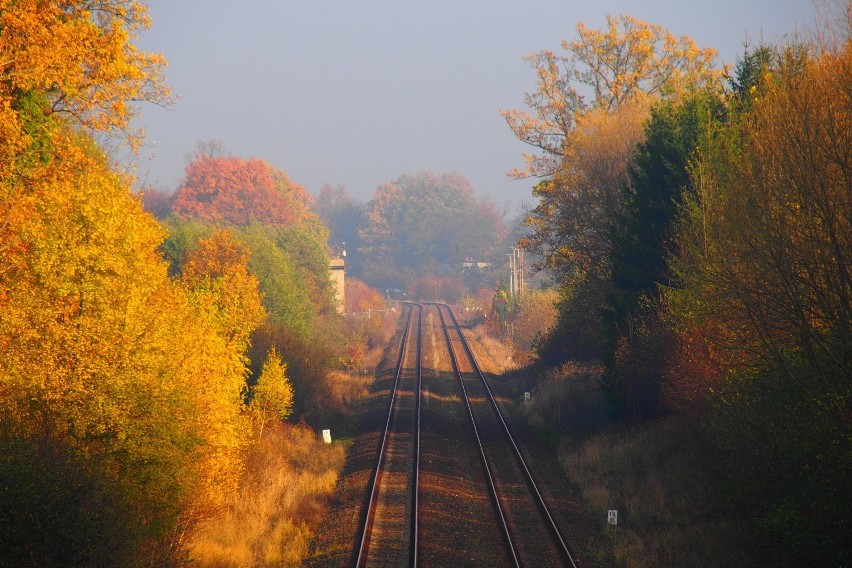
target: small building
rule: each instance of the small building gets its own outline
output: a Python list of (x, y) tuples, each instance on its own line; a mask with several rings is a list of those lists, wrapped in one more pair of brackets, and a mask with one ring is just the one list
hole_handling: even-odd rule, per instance
[(461, 265), (462, 271), (473, 271), (486, 272), (490, 271), (492, 266), (490, 262), (479, 261), (472, 257), (466, 257), (464, 261)]
[(334, 257), (330, 258), (330, 276), (335, 289), (335, 297), (337, 305), (337, 309), (339, 313), (343, 313), (345, 309), (345, 261), (343, 257)]

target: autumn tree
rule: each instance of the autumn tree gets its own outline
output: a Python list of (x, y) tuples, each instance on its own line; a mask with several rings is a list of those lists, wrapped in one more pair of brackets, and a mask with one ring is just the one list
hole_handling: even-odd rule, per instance
[(342, 349), (337, 342), (336, 334), (340, 333), (340, 327), (329, 326), (312, 331), (308, 336), (286, 326), (266, 322), (253, 334), (249, 354), (252, 364), (252, 377), (259, 377), (262, 370), (262, 365), (270, 348), (274, 347), (287, 368), (287, 375), (293, 388), (293, 416), (299, 418), (309, 416), (311, 420), (321, 421), (334, 415), (335, 409), (329, 405), (329, 394), (332, 390), (328, 369), (340, 364)]
[(529, 290), (520, 297), (516, 314), (511, 318), (513, 344), (518, 355), (517, 359), (523, 361), (529, 358), (543, 338), (550, 330), (556, 322), (557, 314), (556, 303), (558, 299), (558, 292), (555, 288), (541, 290), (537, 289)]
[(159, 55), (142, 52), (131, 43), (150, 24), (146, 7), (142, 2), (110, 0), (88, 1), (4, 1), (0, 4), (0, 101), (0, 137), (4, 142), (0, 179), (8, 179), (12, 166), (19, 157), (29, 156), (47, 141), (36, 126), (38, 113), (54, 114), (96, 132), (132, 134), (129, 128), (135, 110), (132, 101), (168, 102), (168, 92), (160, 79), (165, 60)]
[(215, 315), (222, 335), (232, 341), (237, 352), (243, 353), (248, 345), (251, 332), (262, 322), (266, 314), (261, 302), (258, 285), (258, 278), (248, 271), (249, 249), (239, 242), (231, 231), (226, 229), (214, 232), (210, 238), (199, 241), (198, 246), (189, 253), (182, 267), (182, 279), (190, 288), (196, 301)]
[[(584, 355), (601, 347), (588, 344), (588, 340), (600, 341), (604, 336), (601, 320), (608, 308), (611, 270), (612, 230), (623, 207), (623, 188), (629, 185), (628, 167), (636, 147), (645, 137), (643, 126), (655, 101), (679, 99), (687, 90), (717, 83), (721, 73), (712, 67), (715, 51), (700, 48), (688, 37), (677, 38), (660, 26), (647, 24), (629, 16), (608, 17), (605, 30), (594, 30), (578, 23), (578, 39), (561, 43), (567, 55), (544, 51), (528, 56), (537, 76), (537, 90), (525, 96), (531, 113), (515, 110), (502, 112), (517, 138), (535, 148), (539, 153), (525, 155), (526, 167), (512, 173), (518, 177), (535, 176), (543, 178), (532, 191), (540, 200), (524, 221), (529, 231), (520, 244), (542, 258), (539, 267), (553, 270), (563, 286), (559, 322), (554, 328), (555, 335), (565, 330), (573, 340), (563, 341), (556, 337), (541, 347), (555, 361), (563, 357)], [(592, 324), (584, 330), (575, 325), (580, 321)]]
[[(157, 248), (163, 236), (159, 227), (129, 192), (126, 180), (110, 171), (105, 158), (88, 138), (59, 129), (50, 140), (55, 154), (50, 163), (31, 175), (29, 189), (16, 195), (0, 257), (4, 270), (0, 271), (0, 396), (4, 409), (0, 427), (4, 447), (15, 449), (16, 465), (3, 468), (3, 485), (32, 483), (26, 464), (42, 463), (49, 447), (70, 467), (85, 458), (86, 470), (48, 470), (66, 476), (68, 484), (108, 490), (99, 504), (92, 503), (98, 493), (70, 496), (42, 514), (85, 514), (78, 506), (100, 506), (89, 519), (110, 519), (111, 502), (122, 509), (126, 524), (113, 526), (106, 533), (117, 537), (102, 544), (123, 542), (121, 550), (104, 550), (100, 544), (73, 552), (89, 559), (93, 553), (124, 559), (132, 566), (146, 556), (166, 562), (172, 541), (198, 513), (209, 510), (238, 477), (245, 431), (242, 396), (247, 369), (241, 348), (229, 337), (217, 306), (199, 301), (180, 284), (170, 280)], [(43, 531), (52, 525), (23, 511), (6, 508), (11, 503), (1, 499), (4, 528), (0, 539), (23, 537), (30, 544), (19, 564), (36, 563), (87, 530), (98, 526), (83, 524), (50, 534)], [(37, 478), (34, 482), (60, 497), (48, 480)]]
[[(568, 55), (557, 55), (548, 50), (527, 57), (537, 74), (537, 90), (524, 96), (532, 115), (520, 110), (503, 111), (503, 116), (518, 139), (536, 148), (539, 154), (525, 154), (526, 168), (512, 173), (518, 177), (536, 176), (544, 178), (533, 191), (541, 200), (527, 220), (530, 232), (523, 245), (544, 257), (546, 266), (560, 271), (585, 270), (599, 263), (608, 252), (607, 229), (611, 215), (620, 208), (619, 192), (626, 179), (626, 167), (634, 147), (642, 138), (642, 124), (654, 99), (677, 97), (688, 89), (718, 82), (721, 73), (712, 67), (715, 50), (701, 49), (688, 37), (677, 38), (661, 26), (648, 24), (626, 15), (618, 17), (608, 16), (606, 30), (593, 30), (581, 24), (577, 25), (578, 40), (561, 42)], [(588, 102), (582, 92), (591, 87), (592, 97)]]
[(293, 389), (286, 374), (287, 366), (280, 358), (274, 345), (269, 350), (258, 380), (252, 389), (252, 396), (250, 408), (258, 431), (258, 438), (262, 437), (263, 429), (276, 420), (284, 420), (291, 414), (293, 405)]
[(413, 278), (409, 281), (406, 287), (406, 291), (408, 298), (426, 300), (439, 300), (449, 302), (456, 302), (463, 296), (465, 289), (465, 282), (457, 275), (437, 276), (433, 274), (424, 274)]
[[(526, 168), (513, 173), (522, 177), (551, 175), (561, 168), (564, 144), (570, 139), (578, 118), (591, 109), (601, 109), (608, 112), (638, 99), (666, 97), (719, 80), (721, 73), (712, 66), (717, 52), (708, 48), (701, 49), (687, 36), (677, 37), (660, 25), (649, 24), (627, 15), (607, 17), (606, 30), (590, 29), (580, 22), (576, 28), (578, 39), (572, 41), (562, 40), (562, 47), (568, 54), (559, 56), (548, 49), (526, 56), (537, 75), (537, 90), (525, 95), (525, 102), (534, 115), (516, 109), (501, 112), (517, 138), (543, 153), (525, 155)], [(591, 101), (583, 94), (588, 88), (592, 91)]]
[(168, 103), (168, 93), (161, 81), (162, 57), (139, 51), (131, 42), (148, 23), (146, 6), (137, 1), (27, 1), (0, 1), (0, 274), (0, 455), (0, 564), (7, 566), (112, 565), (121, 566), (170, 565), (182, 562), (181, 537), (196, 519), (210, 513), (235, 486), (241, 472), (249, 425), (243, 396), (248, 372), (244, 350), (262, 312), (256, 283), (246, 270), (246, 255), (223, 234), (212, 234), (183, 260), (187, 269), (184, 281), (171, 280), (158, 248), (164, 233), (129, 191), (130, 177), (114, 173), (92, 137), (118, 136), (135, 148), (140, 137), (130, 128), (134, 102)]
[(609, 256), (610, 274), (605, 322), (606, 341), (600, 353), (608, 369), (604, 382), (613, 403), (627, 411), (635, 418), (663, 413), (661, 401), (666, 346), (672, 342), (672, 332), (661, 317), (660, 289), (679, 285), (667, 263), (676, 248), (675, 216), (691, 187), (691, 167), (700, 147), (728, 118), (720, 100), (721, 92), (705, 93), (694, 92), (677, 102), (665, 101), (655, 105), (645, 129), (645, 140), (637, 146), (628, 168), (629, 182), (622, 187), (622, 208), (614, 217), (610, 231), (612, 246)]
[(653, 106), (646, 128), (644, 140), (637, 146), (628, 168), (629, 183), (622, 185), (622, 208), (615, 216), (611, 230), (613, 245), (610, 255), (612, 280), (620, 297), (616, 301), (617, 318), (623, 318), (637, 303), (640, 295), (655, 295), (656, 285), (672, 285), (672, 278), (667, 266), (667, 255), (674, 250), (674, 220), (683, 195), (690, 188), (690, 163), (695, 157), (700, 144), (709, 134), (709, 125), (722, 118), (722, 109), (716, 94), (695, 93), (679, 103), (668, 102)]
[[(300, 247), (288, 248), (285, 243), (278, 240), (278, 232), (272, 227), (253, 225), (239, 230), (240, 238), (250, 250), (249, 269), (258, 279), (264, 302), (271, 323), (287, 327), (291, 331), (307, 338), (313, 331), (319, 314), (324, 305), (331, 305), (330, 299), (324, 303), (316, 296), (317, 288), (322, 281), (323, 275), (328, 280), (328, 262), (323, 249), (320, 249), (321, 257), (316, 264), (307, 265), (307, 258), (298, 259), (300, 249), (309, 246), (307, 237), (302, 235)], [(321, 247), (314, 242), (314, 248)]]
[(319, 313), (329, 315), (337, 311), (334, 288), (331, 280), (329, 266), (328, 231), (326, 227), (318, 221), (298, 226), (288, 226), (276, 228), (274, 240), (277, 246), (288, 254), (291, 260), (300, 271), (301, 284)]
[(370, 310), (381, 310), (387, 307), (386, 301), (380, 292), (357, 279), (353, 278), (347, 278), (345, 284), (345, 312), (366, 312)]
[(632, 102), (610, 111), (595, 108), (577, 119), (577, 124), (564, 146), (562, 167), (536, 185), (532, 193), (538, 198), (538, 205), (528, 213), (524, 221), (526, 233), (520, 240), (521, 245), (540, 259), (535, 266), (551, 270), (559, 279), (574, 278), (587, 274), (594, 278), (605, 278), (608, 272), (608, 255), (610, 251), (610, 229), (613, 217), (621, 208), (622, 189), (628, 182), (627, 168), (636, 145), (644, 138), (643, 123), (647, 119), (649, 108), (646, 100)]
[(172, 210), (183, 218), (193, 217), (212, 222), (226, 222), (238, 225), (245, 225), (254, 222), (276, 225), (286, 225), (308, 221), (314, 216), (309, 209), (311, 197), (301, 186), (292, 182), (284, 171), (278, 170), (265, 161), (253, 158), (245, 160), (235, 157), (215, 157), (200, 153), (197, 158), (187, 166), (184, 181), (174, 195)]
[[(216, 233), (227, 233), (228, 247), (240, 252), (237, 258), (243, 258), (249, 279), (256, 284), (265, 313), (264, 322), (252, 332), (247, 353), (251, 372), (249, 382), (257, 382), (270, 348), (274, 347), (287, 370), (287, 376), (294, 389), (293, 414), (301, 418), (310, 413), (315, 418), (330, 410), (322, 405), (328, 396), (328, 369), (341, 363), (337, 353), (342, 352), (344, 337), (332, 299), (324, 232), (310, 224), (299, 226), (273, 226), (253, 223), (243, 227), (231, 226), (224, 230), (196, 219), (182, 220), (173, 216), (164, 222), (169, 234), (162, 248), (175, 276), (194, 282), (192, 260), (202, 254), (202, 242), (214, 240)], [(201, 278), (203, 297), (212, 307), (218, 303), (217, 296), (210, 293), (221, 290), (225, 282)], [(240, 268), (240, 280), (245, 284), (245, 275)]]
[(370, 350), (383, 348), (386, 336), (388, 322), (385, 316), (389, 306), (383, 294), (356, 278), (347, 277), (345, 283), (345, 323), (347, 336), (345, 358), (343, 362), (346, 367), (353, 370), (359, 370), (363, 368), (364, 358)]
[(164, 219), (170, 215), (171, 211), (171, 205), (173, 194), (169, 192), (150, 187), (144, 187), (138, 193), (145, 209), (155, 217), (159, 219)]
[[(109, 171), (105, 158), (83, 132), (122, 139), (135, 149), (141, 138), (131, 127), (135, 101), (169, 104), (168, 92), (161, 81), (162, 56), (141, 52), (131, 43), (148, 24), (147, 9), (140, 1), (0, 1), (0, 279), (0, 396), (4, 409), (0, 424), (2, 505), (0, 523), (4, 565), (140, 564), (143, 555), (158, 563), (168, 557), (167, 537), (177, 526), (189, 502), (202, 507), (207, 486), (200, 482), (200, 470), (214, 461), (196, 409), (214, 402), (187, 385), (211, 371), (228, 354), (202, 314), (194, 311), (180, 289), (169, 283), (155, 250), (161, 232), (128, 194), (127, 180)], [(206, 349), (208, 367), (187, 357), (196, 348)]]
[(9, 210), (14, 207), (15, 194), (26, 188), (28, 172), (49, 162), (54, 151), (51, 138), (58, 123), (71, 123), (95, 133), (119, 137), (137, 149), (141, 136), (130, 126), (135, 110), (133, 101), (147, 101), (160, 104), (170, 103), (168, 90), (162, 82), (163, 56), (139, 51), (131, 42), (149, 25), (146, 5), (138, 1), (21, 1), (3, 0), (0, 4), (0, 248), (6, 245)]
[(710, 348), (726, 353), (725, 380), (715, 385), (710, 396), (710, 437), (716, 445), (730, 495), (766, 539), (769, 549), (787, 555), (794, 550), (800, 561), (813, 565), (842, 565), (852, 557), (847, 541), (850, 494), (847, 481), (852, 461), (848, 441), (852, 435), (848, 421), (852, 360), (850, 252), (852, 248), (852, 202), (849, 194), (852, 129), (852, 44), (848, 42), (835, 51), (818, 51), (798, 44), (780, 49), (771, 57), (758, 60), (760, 73), (744, 73), (737, 108), (743, 109), (729, 129), (716, 134), (694, 165), (695, 188), (684, 208), (676, 270), (685, 287), (670, 294), (677, 316), (689, 325), (709, 328)]
[[(847, 213), (852, 207), (844, 190), (848, 153), (845, 144), (849, 124), (842, 85), (848, 74), (849, 46), (837, 55), (826, 54), (817, 59), (803, 48), (785, 50), (777, 68), (767, 72), (753, 90), (754, 108), (745, 115), (741, 134), (717, 139), (728, 143), (709, 148), (695, 167), (698, 184), (689, 204), (682, 258), (679, 268), (687, 284), (716, 301), (712, 305), (726, 321), (735, 322), (740, 337), (734, 346), (743, 358), (761, 360), (783, 370), (790, 348), (801, 352), (810, 366), (830, 366), (820, 374), (849, 376), (849, 363), (828, 352), (847, 353), (849, 344), (849, 279), (845, 269), (850, 229)], [(795, 160), (781, 158), (792, 154)]]

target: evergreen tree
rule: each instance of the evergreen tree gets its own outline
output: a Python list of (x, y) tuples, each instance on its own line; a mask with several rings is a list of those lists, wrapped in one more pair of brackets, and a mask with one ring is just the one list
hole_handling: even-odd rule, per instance
[(651, 330), (657, 305), (658, 288), (673, 286), (672, 277), (667, 265), (668, 256), (673, 249), (673, 224), (684, 193), (690, 184), (690, 160), (714, 119), (721, 118), (721, 105), (706, 93), (692, 93), (681, 102), (665, 101), (652, 108), (651, 117), (645, 129), (646, 139), (636, 149), (628, 169), (629, 182), (622, 190), (622, 209), (616, 214), (610, 230), (612, 246), (610, 255), (611, 285), (605, 320), (605, 343), (602, 357), (608, 368), (607, 384), (609, 393), (618, 408), (630, 407), (640, 415), (659, 413), (659, 390), (657, 385), (661, 372), (662, 360), (646, 361), (640, 366), (625, 363), (633, 360), (631, 349), (642, 349), (642, 343), (656, 336)]

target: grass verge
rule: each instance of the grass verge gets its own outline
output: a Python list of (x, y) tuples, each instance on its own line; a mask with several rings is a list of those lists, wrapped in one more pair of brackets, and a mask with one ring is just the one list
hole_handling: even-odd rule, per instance
[(315, 530), (327, 512), (328, 505), (344, 461), (345, 447), (344, 443), (324, 444), (314, 431), (305, 425), (282, 425), (269, 429), (248, 456), (246, 470), (239, 490), (217, 515), (200, 523), (189, 538), (188, 549), (192, 565), (202, 567), (280, 567), (299, 566), (308, 553), (309, 544)]
[[(564, 442), (559, 455), (560, 462), (571, 483), (579, 489), (583, 501), (599, 520), (606, 538), (596, 541), (603, 544), (591, 553), (598, 564), (629, 567), (674, 566), (746, 566), (754, 564), (744, 526), (729, 510), (713, 479), (711, 459), (687, 423), (679, 419), (671, 418), (648, 422), (636, 429), (612, 431), (593, 435), (581, 444)], [(618, 510), (617, 525), (611, 526), (606, 523), (608, 510)]]

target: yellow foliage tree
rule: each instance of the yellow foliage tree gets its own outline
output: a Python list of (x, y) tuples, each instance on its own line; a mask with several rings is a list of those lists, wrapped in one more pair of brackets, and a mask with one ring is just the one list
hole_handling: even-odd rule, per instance
[[(7, 225), (14, 194), (27, 186), (28, 171), (50, 162), (52, 133), (59, 122), (75, 124), (93, 132), (120, 136), (135, 150), (141, 141), (141, 134), (130, 127), (135, 111), (132, 101), (146, 101), (158, 104), (170, 104), (170, 95), (162, 80), (162, 71), (166, 63), (161, 55), (142, 52), (131, 43), (142, 29), (150, 25), (145, 4), (139, 0), (0, 0), (0, 236)], [(0, 246), (5, 246), (6, 238), (0, 238)]]
[(621, 205), (621, 189), (628, 182), (627, 169), (633, 150), (644, 138), (643, 125), (649, 114), (649, 99), (637, 98), (611, 110), (600, 108), (592, 109), (577, 118), (576, 126), (564, 142), (561, 159), (562, 165), (547, 179), (535, 186), (534, 191), (541, 204), (524, 220), (532, 233), (521, 240), (521, 246), (541, 256), (542, 265), (564, 275), (579, 272), (602, 273), (609, 249), (609, 218)]
[(50, 140), (55, 156), (48, 166), (32, 171), (27, 191), (16, 194), (0, 252), (0, 375), (0, 396), (5, 430), (27, 438), (51, 437), (75, 449), (116, 486), (134, 509), (143, 538), (158, 552), (168, 549), (161, 542), (194, 515), (209, 509), (237, 484), (242, 466), (242, 452), (248, 431), (242, 398), (246, 377), (243, 330), (236, 336), (223, 329), (221, 311), (189, 294), (184, 285), (171, 281), (157, 250), (164, 234), (129, 191), (125, 180), (110, 171), (105, 158), (88, 138), (59, 129)]
[[(243, 400), (247, 372), (244, 352), (252, 327), (262, 316), (256, 287), (239, 259), (218, 273), (196, 260), (194, 282), (172, 282), (157, 249), (163, 238), (162, 230), (129, 192), (129, 179), (111, 171), (103, 154), (84, 131), (117, 135), (136, 145), (140, 137), (130, 129), (134, 101), (168, 103), (168, 92), (161, 80), (163, 57), (138, 51), (131, 42), (148, 23), (147, 8), (137, 0), (0, 0), (0, 403), (3, 407), (0, 425), (4, 443), (11, 438), (60, 444), (88, 466), (133, 513), (126, 547), (148, 547), (126, 558), (164, 565), (179, 547), (175, 541), (193, 518), (219, 504), (238, 481), (249, 427)], [(25, 547), (29, 564), (42, 551)], [(95, 554), (84, 539), (78, 554)], [(41, 529), (43, 519), (35, 519), (29, 529)], [(86, 528), (68, 527), (68, 533)]]
[[(573, 41), (562, 41), (562, 48), (569, 52), (567, 56), (558, 55), (548, 49), (526, 56), (537, 75), (536, 91), (525, 94), (525, 102), (533, 114), (517, 110), (502, 111), (503, 116), (518, 139), (541, 151), (541, 155), (525, 154), (526, 168), (510, 172), (518, 177), (551, 175), (562, 166), (564, 146), (577, 125), (577, 120), (591, 108), (600, 108), (611, 111), (638, 98), (652, 98), (675, 95), (687, 88), (698, 88), (721, 79), (722, 71), (714, 68), (715, 49), (699, 48), (691, 38), (684, 36), (677, 38), (662, 26), (647, 23), (627, 15), (607, 17), (606, 30), (593, 30), (580, 23), (576, 27), (579, 38)], [(581, 90), (592, 89), (593, 99), (588, 103)]]
[(816, 56), (799, 46), (781, 52), (779, 68), (761, 78), (759, 85), (751, 89), (752, 107), (734, 141), (704, 148), (694, 163), (693, 175), (697, 189), (689, 204), (680, 248), (679, 271), (689, 293), (690, 310), (708, 311), (728, 324), (732, 334), (724, 348), (737, 355), (737, 360), (764, 360), (784, 369), (790, 350), (799, 350), (808, 363), (828, 375), (851, 377), (852, 297), (852, 192), (851, 158), (852, 122), (852, 42), (847, 42), (841, 49)]
[(165, 61), (163, 56), (140, 51), (131, 43), (140, 31), (150, 25), (145, 4), (138, 0), (0, 0), (0, 111), (3, 139), (16, 140), (18, 149), (27, 144), (20, 99), (30, 95), (42, 95), (47, 101), (46, 111), (67, 117), (87, 128), (100, 132), (123, 131), (127, 133), (134, 111), (130, 101), (168, 102), (168, 91), (160, 80)]
[(293, 389), (286, 375), (287, 365), (281, 359), (274, 345), (269, 351), (257, 383), (252, 390), (253, 395), (250, 407), (258, 432), (258, 440), (262, 437), (265, 427), (275, 420), (284, 420), (291, 414), (293, 406)]
[(593, 106), (612, 109), (629, 101), (637, 95), (650, 96), (672, 95), (690, 88), (700, 89), (721, 78), (721, 71), (713, 67), (716, 51), (710, 48), (699, 48), (693, 39), (686, 36), (676, 37), (662, 26), (648, 23), (628, 15), (618, 17), (608, 16), (606, 30), (589, 29), (580, 22), (577, 26), (579, 39), (569, 42), (563, 40), (562, 47), (572, 53), (575, 59), (584, 69), (574, 69), (574, 77), (581, 83), (592, 87), (594, 92)]
[(236, 239), (230, 230), (224, 229), (216, 232), (208, 239), (200, 240), (197, 248), (189, 252), (183, 267), (183, 281), (191, 287), (197, 302), (210, 308), (215, 315), (222, 334), (233, 342), (236, 349), (243, 353), (248, 346), (251, 333), (266, 317), (258, 287), (258, 278), (248, 271), (249, 249)]

